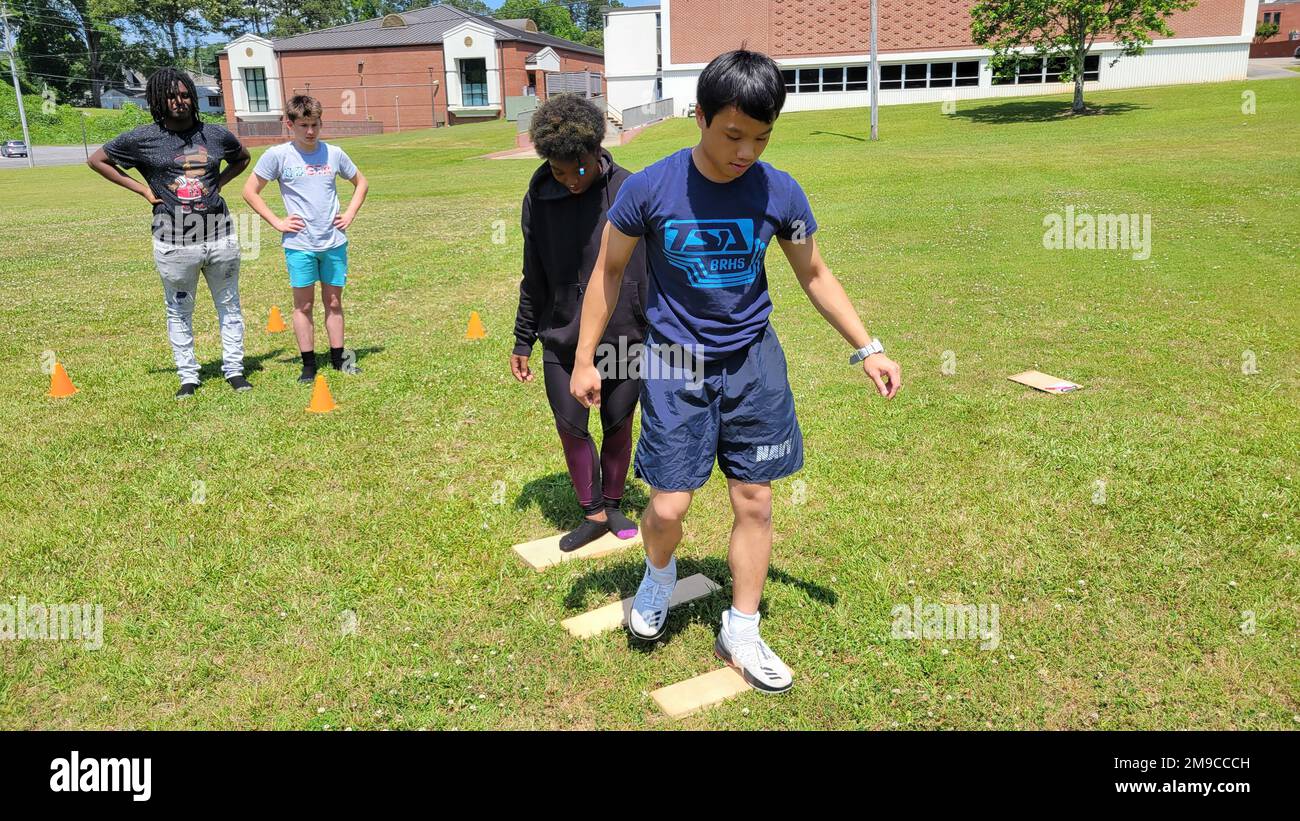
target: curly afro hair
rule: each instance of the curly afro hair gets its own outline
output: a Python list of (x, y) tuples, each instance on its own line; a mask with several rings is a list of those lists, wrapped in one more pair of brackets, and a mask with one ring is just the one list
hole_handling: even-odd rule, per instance
[(598, 152), (606, 130), (606, 124), (602, 112), (591, 102), (579, 95), (567, 93), (550, 97), (535, 110), (532, 117), (529, 133), (538, 155), (544, 159), (568, 162), (578, 161), (585, 155)]

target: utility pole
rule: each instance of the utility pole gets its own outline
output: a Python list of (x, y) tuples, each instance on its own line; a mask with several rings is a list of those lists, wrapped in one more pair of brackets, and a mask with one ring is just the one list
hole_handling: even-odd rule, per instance
[(9, 26), (9, 15), (6, 5), (0, 3), (0, 19), (3, 23), (4, 31), (4, 38), (3, 45), (8, 55), (11, 72), (22, 128), (29, 168), (34, 168), (34, 149), (31, 142), (22, 93), (11, 44), (11, 34)]
[(870, 132), (870, 138), (873, 142), (878, 140), (878, 107), (879, 69), (877, 45), (878, 15), (878, 0), (871, 0), (870, 15)]

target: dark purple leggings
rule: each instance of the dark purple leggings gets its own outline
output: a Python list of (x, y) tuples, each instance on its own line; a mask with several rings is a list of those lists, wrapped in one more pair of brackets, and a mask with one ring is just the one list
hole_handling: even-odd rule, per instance
[(640, 382), (634, 379), (603, 379), (600, 412), (603, 434), (599, 455), (588, 430), (589, 409), (582, 406), (569, 392), (572, 367), (557, 363), (543, 362), (543, 372), (548, 400), (552, 408), (570, 476), (579, 502), (586, 514), (596, 513), (606, 505), (615, 506), (621, 501), (627, 474), (631, 461), (632, 415), (639, 397)]

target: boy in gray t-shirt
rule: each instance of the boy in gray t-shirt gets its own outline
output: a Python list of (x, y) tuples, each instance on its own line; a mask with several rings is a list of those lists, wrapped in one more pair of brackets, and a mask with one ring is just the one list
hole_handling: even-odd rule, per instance
[[(341, 294), (347, 278), (347, 230), (365, 199), (369, 183), (342, 149), (319, 140), (323, 108), (317, 99), (304, 95), (292, 97), (285, 109), (285, 118), (295, 137), (291, 142), (271, 147), (261, 156), (243, 189), (244, 200), (275, 229), (280, 231), (293, 294), (293, 325), (303, 362), (299, 382), (313, 383), (317, 369), (314, 345), (313, 307), (315, 283), (320, 282), (332, 368), (344, 371), (344, 330)], [(278, 217), (263, 200), (260, 192), (272, 180), (277, 180), (287, 213), (285, 218)], [(340, 213), (335, 176), (346, 178), (356, 189), (346, 210)], [(356, 373), (355, 365), (350, 363), (346, 371)]]

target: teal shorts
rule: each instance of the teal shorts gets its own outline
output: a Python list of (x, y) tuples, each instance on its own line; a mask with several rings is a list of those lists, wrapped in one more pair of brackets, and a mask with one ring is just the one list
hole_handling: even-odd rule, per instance
[(288, 248), (284, 249), (291, 287), (310, 287), (318, 281), (322, 284), (341, 287), (346, 284), (347, 274), (347, 242), (331, 249), (320, 251), (310, 251)]

